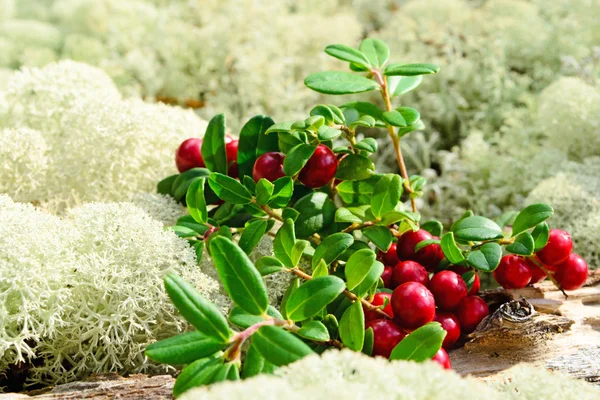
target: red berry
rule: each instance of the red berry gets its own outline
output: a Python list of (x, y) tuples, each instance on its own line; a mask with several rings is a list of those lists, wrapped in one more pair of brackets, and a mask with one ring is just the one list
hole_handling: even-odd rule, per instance
[[(415, 231), (409, 231), (403, 234), (399, 239), (397, 245), (397, 254), (400, 261), (405, 261), (410, 260), (419, 262), (420, 256), (415, 253), (414, 249), (417, 244), (424, 240), (433, 239), (432, 235), (428, 232), (422, 229)], [(423, 254), (429, 255), (429, 253), (422, 253), (425, 248), (423, 248), (418, 251), (423, 257)]]
[(204, 168), (205, 166), (201, 152), (202, 140), (197, 138), (190, 138), (181, 143), (176, 152), (176, 166), (181, 173), (193, 168), (200, 167)]
[(333, 151), (324, 145), (320, 144), (300, 172), (298, 178), (301, 183), (310, 188), (319, 188), (330, 182), (334, 177), (337, 170), (338, 161)]
[(388, 266), (392, 267), (396, 265), (400, 260), (399, 260), (396, 252), (397, 247), (397, 243), (392, 243), (388, 251), (387, 252), (383, 252), (380, 250), (377, 255), (379, 260), (386, 266)]
[(239, 140), (232, 140), (226, 144), (226, 157), (229, 164), (228, 174), (230, 177), (237, 178), (238, 176), (237, 156), (238, 152), (238, 148)]
[(382, 356), (388, 359), (393, 349), (406, 335), (392, 320), (379, 319), (377, 320), (369, 321), (367, 324), (367, 328), (371, 327), (373, 330), (374, 338), (372, 356)]
[(445, 337), (443, 342), (442, 347), (446, 349), (450, 349), (456, 342), (459, 338), (461, 333), (459, 320), (453, 313), (445, 312), (438, 311), (435, 316), (434, 320), (440, 323), (442, 327), (447, 333)]
[(531, 272), (526, 262), (522, 257), (515, 255), (505, 255), (501, 260), (498, 266), (494, 272), (494, 277), (501, 286), (507, 289), (520, 289), (528, 285), (532, 277)]
[(529, 259), (525, 259), (525, 261), (530, 272), (532, 277), (529, 283), (530, 284), (534, 284), (542, 281), (546, 279), (547, 275), (541, 268), (532, 261)]
[(427, 323), (432, 321), (435, 315), (435, 302), (434, 297), (430, 291), (422, 284), (415, 282), (407, 282), (394, 289), (392, 296), (392, 307), (395, 321), (404, 328), (409, 329), (415, 329)]
[(381, 277), (383, 281), (384, 285), (385, 288), (389, 288), (392, 289), (392, 276), (393, 268), (391, 267), (385, 267)]
[(574, 253), (572, 253), (564, 262), (558, 265), (554, 276), (557, 281), (564, 290), (574, 290), (583, 286), (588, 277), (588, 267), (586, 261), (580, 256)]
[(460, 303), (456, 311), (456, 315), (460, 323), (462, 333), (468, 334), (474, 331), (477, 326), (489, 313), (489, 309), (485, 301), (479, 297), (471, 295), (464, 298)]
[(480, 288), (481, 285), (479, 276), (478, 275), (476, 271), (474, 274), (474, 280), (472, 284), (471, 288), (468, 293), (468, 295), (475, 295), (479, 292)]
[[(371, 304), (377, 306), (382, 306), (385, 302), (387, 298), (388, 303), (383, 311), (391, 317), (393, 317), (393, 312), (391, 304), (391, 293), (383, 292), (379, 292), (374, 295), (373, 301), (372, 299)], [(365, 314), (365, 321), (368, 321), (377, 319), (381, 319), (381, 315), (373, 311), (365, 311), (364, 316)]]
[(556, 229), (551, 229), (549, 235), (549, 240), (545, 247), (536, 253), (537, 257), (545, 264), (555, 266), (566, 260), (572, 252), (573, 244), (569, 233)]
[(443, 310), (453, 310), (457, 307), (461, 300), (467, 296), (468, 289), (464, 281), (461, 276), (452, 271), (446, 270), (434, 275), (430, 281), (429, 288), (433, 295), (436, 303), (439, 308)]
[(438, 363), (445, 369), (451, 369), (451, 362), (448, 353), (442, 348), (440, 348), (437, 353), (436, 353), (432, 359), (433, 361)]
[[(440, 244), (435, 243), (426, 246), (420, 249), (415, 254), (415, 258), (417, 262), (424, 266), (430, 271), (435, 271), (439, 264), (445, 257), (441, 248)], [(433, 237), (434, 239), (437, 237)]]
[(283, 170), (283, 163), (285, 158), (284, 154), (277, 152), (268, 152), (258, 157), (253, 167), (252, 177), (256, 183), (263, 178), (271, 182), (272, 182), (286, 175)]
[(393, 268), (392, 273), (392, 287), (394, 288), (404, 283), (409, 282), (417, 282), (427, 286), (429, 282), (429, 275), (426, 269), (420, 264), (416, 262), (412, 261), (401, 261)]

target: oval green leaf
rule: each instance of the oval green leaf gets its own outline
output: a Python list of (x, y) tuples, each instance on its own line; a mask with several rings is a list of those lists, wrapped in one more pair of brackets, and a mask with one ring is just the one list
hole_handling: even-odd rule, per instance
[(313, 320), (302, 324), (302, 327), (295, 333), (303, 338), (319, 342), (326, 342), (330, 340), (329, 333), (326, 326), (320, 321)]
[(173, 395), (176, 398), (190, 389), (212, 383), (215, 377), (223, 367), (223, 358), (211, 359), (205, 358), (196, 361), (186, 366), (177, 377), (173, 389)]
[(484, 217), (478, 216), (471, 216), (458, 221), (453, 225), (452, 229), (455, 239), (462, 242), (475, 241), (482, 241), (498, 239), (504, 237), (501, 228), (493, 221)]
[(208, 217), (208, 213), (205, 199), (204, 194), (205, 178), (198, 178), (192, 182), (187, 191), (186, 199), (186, 203), (188, 210), (190, 214), (194, 219), (196, 221), (203, 224), (207, 222)]
[(377, 89), (380, 86), (374, 81), (365, 77), (346, 72), (332, 71), (324, 71), (326, 72), (313, 73), (306, 78), (304, 82), (307, 87), (318, 92), (326, 94), (338, 95), (365, 92)]
[(456, 243), (453, 232), (448, 232), (442, 236), (440, 244), (445, 257), (453, 264), (458, 264), (464, 261), (465, 258), (461, 250)]
[(349, 154), (342, 159), (338, 165), (337, 171), (335, 177), (340, 180), (363, 180), (371, 177), (374, 173), (375, 167), (372, 161), (367, 157), (357, 154)]
[(267, 361), (277, 366), (281, 366), (289, 364), (313, 353), (309, 346), (297, 337), (281, 328), (273, 326), (262, 326), (252, 337), (252, 344)]
[(362, 233), (382, 251), (387, 252), (392, 244), (393, 237), (390, 231), (387, 227), (381, 226), (371, 226), (362, 230)]
[(409, 92), (419, 86), (423, 79), (423, 76), (389, 76), (388, 81), (389, 92), (392, 97), (398, 96)]
[(330, 264), (340, 256), (345, 250), (351, 246), (354, 241), (352, 234), (338, 232), (325, 238), (316, 248), (312, 260), (312, 267), (315, 268), (322, 258), (325, 262), (327, 266)]
[(413, 76), (431, 74), (436, 74), (439, 70), (439, 66), (432, 64), (426, 63), (406, 64), (402, 64), (394, 63), (396, 64), (391, 64), (385, 69), (384, 74), (387, 76)]
[(491, 272), (497, 268), (500, 262), (502, 255), (502, 249), (498, 243), (494, 242), (490, 242), (485, 244), (478, 250), (469, 253), (466, 257), (467, 263), (474, 268), (480, 270), (487, 272)]
[(210, 120), (205, 133), (201, 149), (202, 157), (207, 168), (212, 172), (218, 172), (227, 175), (228, 165), (226, 154), (225, 141), (225, 118), (224, 114), (218, 114)]
[(554, 214), (553, 208), (547, 204), (543, 203), (539, 203), (526, 206), (517, 216), (513, 224), (512, 231), (512, 236), (515, 236), (522, 232), (534, 227), (549, 218)]
[(257, 115), (250, 119), (242, 128), (239, 136), (237, 160), (239, 178), (242, 182), (246, 176), (252, 176), (252, 171), (255, 161), (258, 156), (257, 151), (261, 137), (265, 136), (265, 139), (269, 138), (265, 134), (268, 128), (274, 124), (274, 121), (269, 117), (261, 115)]
[(284, 173), (290, 177), (296, 175), (306, 164), (313, 154), (316, 148), (316, 145), (300, 144), (291, 149), (286, 156), (284, 160), (283, 167)]
[(365, 325), (364, 314), (361, 302), (356, 300), (351, 306), (347, 308), (342, 317), (339, 324), (339, 334), (343, 344), (350, 349), (355, 351), (359, 351), (363, 348), (365, 336), (364, 323)]
[(535, 242), (533, 237), (530, 233), (525, 231), (517, 235), (514, 242), (506, 247), (507, 251), (514, 254), (523, 255), (527, 256), (533, 254), (535, 247)]
[(300, 213), (295, 222), (295, 232), (300, 237), (308, 237), (320, 231), (333, 223), (335, 214), (336, 208), (333, 202), (327, 194), (322, 192), (312, 192), (298, 200), (293, 208)]
[(439, 350), (446, 335), (446, 331), (442, 328), (440, 323), (436, 322), (430, 322), (417, 329), (411, 333), (395, 346), (390, 355), (390, 360), (405, 360), (419, 362), (430, 360)]
[(252, 200), (252, 195), (245, 186), (240, 183), (239, 181), (224, 174), (214, 172), (209, 175), (208, 181), (210, 188), (216, 193), (218, 197), (226, 202), (236, 204), (249, 204)]
[(532, 236), (534, 240), (534, 250), (537, 251), (541, 250), (548, 243), (549, 237), (549, 227), (546, 222), (542, 222), (536, 226), (532, 233)]
[(378, 219), (395, 208), (399, 201), (403, 190), (400, 176), (396, 174), (385, 174), (378, 182), (375, 187), (370, 203), (372, 212)]
[(289, 298), (286, 305), (286, 313), (288, 318), (294, 321), (302, 321), (315, 315), (323, 309), (341, 293), (343, 292), (346, 286), (343, 280), (334, 276), (322, 276), (303, 283)]
[(369, 274), (376, 260), (376, 254), (370, 249), (362, 249), (353, 253), (348, 260), (345, 269), (345, 274), (348, 289), (351, 290), (358, 286)]
[(225, 348), (227, 344), (215, 340), (197, 331), (177, 335), (151, 344), (146, 348), (145, 353), (147, 356), (156, 362), (174, 365), (181, 365), (188, 364), (198, 359), (209, 356)]
[(390, 53), (390, 49), (384, 41), (378, 39), (372, 38), (365, 38), (361, 43), (359, 47), (360, 52), (365, 55), (372, 65), (374, 67), (379, 69), (386, 63), (389, 57)]

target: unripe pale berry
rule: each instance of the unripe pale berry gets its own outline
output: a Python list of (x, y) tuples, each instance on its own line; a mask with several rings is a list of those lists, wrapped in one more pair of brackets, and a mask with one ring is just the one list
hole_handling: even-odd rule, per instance
[(401, 261), (393, 268), (392, 273), (392, 284), (393, 288), (407, 282), (417, 282), (427, 286), (429, 282), (429, 275), (426, 269), (420, 264), (414, 261)]
[(435, 302), (434, 297), (430, 291), (422, 284), (415, 282), (407, 282), (397, 287), (392, 294), (392, 307), (394, 315), (394, 320), (402, 327), (406, 329), (415, 329), (427, 323), (432, 321), (435, 315)]
[(574, 290), (580, 288), (586, 281), (589, 273), (587, 264), (583, 258), (576, 254), (572, 253), (564, 262), (558, 265), (554, 276), (557, 281), (563, 290)]
[(437, 353), (436, 353), (432, 359), (433, 361), (438, 363), (445, 369), (451, 369), (451, 362), (448, 353), (443, 349), (445, 348), (440, 348)]
[(283, 163), (285, 158), (284, 154), (277, 152), (267, 152), (258, 157), (253, 167), (252, 177), (256, 183), (263, 178), (271, 182), (272, 182), (286, 175), (283, 170)]
[(479, 297), (470, 295), (464, 298), (460, 303), (456, 311), (456, 315), (460, 323), (462, 333), (468, 334), (474, 331), (479, 324), (489, 313), (489, 309), (485, 301)]
[(334, 177), (337, 171), (338, 161), (333, 151), (323, 144), (318, 145), (313, 154), (299, 173), (298, 179), (301, 183), (310, 188), (319, 188), (329, 183)]
[(461, 276), (452, 271), (446, 270), (434, 275), (430, 281), (429, 288), (434, 296), (436, 304), (440, 309), (450, 311), (455, 309), (463, 298), (467, 296), (468, 289), (464, 281)]
[(536, 253), (537, 257), (545, 264), (555, 266), (566, 260), (572, 252), (573, 244), (569, 233), (558, 229), (551, 229), (549, 235), (549, 240), (545, 247)]
[(460, 327), (460, 323), (457, 317), (452, 313), (448, 312), (438, 311), (435, 316), (434, 321), (439, 322), (444, 330), (447, 332), (442, 345), (443, 348), (448, 349), (452, 348), (456, 342), (459, 338), (461, 333)]
[(501, 260), (498, 266), (494, 272), (494, 277), (501, 286), (507, 289), (519, 289), (525, 287), (530, 282), (532, 275), (528, 265), (522, 257), (515, 255), (505, 255)]
[(201, 153), (202, 139), (194, 138), (190, 138), (181, 143), (176, 152), (176, 165), (180, 173), (181, 173), (193, 168), (204, 168), (205, 164)]
[(388, 359), (393, 349), (406, 335), (402, 329), (391, 320), (380, 319), (376, 320), (370, 321), (367, 324), (367, 328), (373, 328), (373, 347), (372, 356), (382, 356)]

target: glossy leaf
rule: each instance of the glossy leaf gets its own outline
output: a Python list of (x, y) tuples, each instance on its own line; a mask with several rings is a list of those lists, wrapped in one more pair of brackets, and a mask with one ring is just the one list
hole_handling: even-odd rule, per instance
[(420, 113), (416, 109), (409, 107), (400, 107), (395, 110), (400, 113), (408, 126), (411, 126), (417, 123), (420, 119)]
[(529, 232), (525, 231), (517, 235), (514, 242), (506, 247), (507, 251), (514, 254), (523, 255), (527, 256), (533, 254), (535, 247), (535, 242), (533, 236)]
[(392, 111), (387, 111), (383, 113), (383, 120), (390, 125), (398, 127), (404, 127), (408, 126), (408, 124), (404, 117), (399, 111), (395, 110), (390, 110)]
[(210, 120), (205, 133), (201, 149), (201, 153), (206, 167), (212, 172), (227, 174), (228, 164), (226, 156), (225, 139), (225, 118), (224, 114), (218, 114)]
[(319, 104), (311, 109), (310, 114), (312, 116), (318, 115), (322, 116), (325, 120), (326, 124), (329, 125), (335, 122), (336, 122), (336, 117), (334, 113), (329, 106), (321, 104)]
[(491, 272), (497, 268), (500, 262), (502, 255), (502, 249), (498, 243), (494, 242), (484, 244), (479, 250), (477, 250), (470, 253), (466, 256), (467, 263), (474, 268), (480, 270), (487, 272)]
[(329, 271), (328, 266), (323, 259), (321, 259), (318, 264), (313, 270), (312, 274), (312, 278), (316, 278), (321, 276), (325, 276), (329, 275)]
[(274, 186), (273, 193), (268, 203), (269, 206), (275, 208), (282, 208), (288, 205), (290, 201), (293, 194), (294, 188), (293, 181), (291, 177), (286, 176), (277, 179), (273, 183)]
[(206, 223), (208, 218), (208, 214), (205, 200), (204, 193), (205, 178), (199, 178), (194, 180), (188, 189), (186, 197), (186, 203), (188, 210), (190, 214), (194, 219), (196, 221), (200, 223)]
[(336, 95), (356, 93), (371, 91), (376, 89), (380, 86), (372, 80), (361, 76), (346, 72), (332, 71), (327, 71), (310, 74), (304, 81), (305, 85), (311, 89), (321, 93)]
[(456, 243), (453, 232), (448, 232), (442, 236), (440, 244), (445, 257), (453, 264), (458, 264), (464, 261), (465, 258), (461, 250)]
[(366, 38), (360, 43), (359, 49), (366, 57), (370, 62), (373, 67), (377, 68), (381, 68), (387, 61), (389, 57), (390, 50), (386, 43), (381, 40), (373, 38)]
[(267, 230), (268, 224), (266, 220), (256, 220), (250, 222), (246, 224), (244, 230), (241, 235), (238, 244), (241, 249), (247, 254), (249, 255), (259, 242)]
[(350, 180), (341, 182), (337, 185), (336, 190), (343, 201), (349, 206), (359, 204), (370, 204), (370, 199), (377, 183), (382, 176), (378, 174), (364, 180)]
[(258, 259), (256, 263), (256, 267), (260, 274), (263, 276), (269, 275), (274, 273), (279, 272), (285, 267), (281, 261), (274, 257), (268, 256), (264, 256)]
[(229, 203), (238, 204), (249, 204), (252, 200), (252, 195), (245, 186), (235, 179), (219, 173), (211, 173), (208, 179), (208, 182), (211, 188), (217, 195), (221, 199)]
[(173, 395), (176, 398), (187, 391), (192, 388), (210, 384), (214, 379), (223, 366), (223, 359), (210, 359), (204, 358), (187, 365), (178, 376), (173, 388)]
[(345, 274), (348, 289), (351, 290), (358, 286), (369, 274), (376, 260), (376, 254), (370, 249), (364, 249), (354, 252), (349, 258), (345, 267)]
[(520, 212), (514, 211), (509, 211), (504, 213), (494, 220), (502, 229), (506, 226), (511, 225), (513, 224), (516, 217), (519, 213)]
[(437, 220), (429, 220), (421, 225), (421, 229), (422, 229), (428, 232), (433, 236), (437, 236), (441, 238), (443, 230), (443, 226), (441, 222)]
[(339, 162), (335, 177), (340, 180), (363, 180), (372, 176), (375, 169), (373, 162), (367, 157), (357, 154), (349, 154)]
[(430, 74), (434, 74), (438, 72), (439, 68), (437, 65), (424, 63), (410, 64), (404, 64), (394, 63), (396, 64), (391, 64), (385, 69), (384, 74), (387, 76), (413, 76)]
[(341, 106), (344, 110), (349, 109), (354, 109), (358, 114), (357, 118), (366, 115), (370, 116), (376, 120), (383, 120), (383, 110), (379, 108), (376, 104), (368, 102), (350, 102), (352, 103), (347, 103)]
[(318, 139), (321, 141), (325, 141), (332, 140), (338, 137), (342, 134), (342, 131), (338, 129), (324, 125), (325, 126), (321, 126), (318, 130)]
[(291, 268), (295, 267), (292, 257), (292, 253), (296, 238), (294, 230), (294, 222), (290, 219), (286, 219), (276, 234), (273, 245), (275, 257), (283, 263), (286, 267)]
[(242, 366), (241, 375), (242, 378), (245, 379), (258, 375), (264, 372), (267, 373), (269, 369), (277, 368), (271, 364), (267, 362), (254, 345), (251, 345), (248, 350)]
[(377, 141), (373, 138), (368, 137), (363, 139), (354, 145), (354, 148), (357, 149), (367, 151), (371, 153), (373, 153), (377, 152), (378, 146)]
[(284, 160), (283, 167), (284, 173), (289, 176), (293, 176), (300, 172), (300, 171), (306, 164), (316, 149), (316, 145), (300, 144), (290, 150)]
[(333, 202), (327, 194), (322, 192), (312, 192), (298, 200), (294, 206), (299, 213), (298, 217), (295, 222), (295, 228), (296, 234), (300, 237), (307, 237), (327, 227), (333, 223), (336, 208)]
[(287, 312), (286, 314), (286, 309), (287, 301), (299, 287), (300, 285), (300, 281), (298, 277), (295, 277), (290, 283), (290, 284), (286, 290), (281, 301), (280, 306), (281, 313), (284, 318), (284, 319), (288, 319)]
[(541, 250), (548, 243), (549, 237), (549, 225), (545, 222), (541, 222), (543, 223), (538, 224), (532, 232), (532, 236), (534, 240), (534, 250), (537, 251)]
[(348, 248), (349, 248), (355, 240), (351, 234), (339, 232), (327, 237), (317, 246), (312, 259), (312, 266), (314, 269), (321, 260), (324, 260), (327, 266), (335, 260)]
[(248, 176), (252, 177), (252, 171), (255, 161), (258, 156), (257, 149), (259, 146), (259, 140), (268, 138), (265, 135), (266, 130), (274, 124), (274, 121), (269, 117), (261, 115), (257, 115), (250, 119), (242, 128), (239, 136), (237, 160), (238, 172), (240, 181), (244, 181), (244, 177)]
[(192, 238), (198, 236), (198, 233), (194, 230), (184, 226), (180, 226), (176, 225), (177, 226), (172, 226), (167, 228), (175, 232), (176, 235), (182, 238)]
[(198, 331), (215, 340), (223, 343), (227, 343), (231, 337), (232, 333), (227, 324), (227, 321), (218, 308), (211, 302), (203, 296), (190, 284), (177, 275), (170, 273), (164, 277), (165, 288), (170, 298), (174, 305), (185, 319), (195, 327)]
[(302, 321), (315, 315), (323, 309), (341, 293), (344, 291), (346, 285), (342, 279), (334, 276), (324, 276), (313, 279), (302, 284), (289, 298), (286, 305), (286, 313), (288, 318), (294, 321)]
[[(263, 322), (267, 319), (264, 315), (253, 315), (248, 313), (238, 306), (234, 306), (230, 311), (228, 317), (229, 322), (234, 325), (242, 329), (246, 329), (253, 325), (258, 323)], [(282, 317), (278, 310), (272, 306), (267, 307), (266, 315), (267, 315), (277, 319), (282, 319)]]
[(512, 231), (512, 236), (515, 236), (522, 232), (534, 227), (549, 218), (554, 214), (553, 208), (547, 204), (543, 203), (539, 203), (526, 206), (517, 216), (513, 224)]
[(423, 76), (419, 75), (420, 76), (390, 76), (388, 79), (388, 89), (391, 97), (398, 96), (409, 92), (419, 86), (423, 79)]
[(146, 348), (145, 354), (150, 358), (156, 362), (174, 365), (181, 365), (188, 364), (198, 359), (209, 356), (225, 348), (227, 344), (213, 339), (197, 331), (180, 334), (151, 344)]
[(373, 330), (370, 326), (369, 328), (365, 330), (364, 342), (363, 347), (361, 351), (365, 354), (371, 356), (372, 354), (373, 347), (374, 343), (374, 332)]
[(178, 178), (179, 174), (175, 174), (163, 179), (157, 184), (157, 193), (166, 195), (170, 195), (172, 194), (171, 189), (172, 191), (173, 184), (177, 178)]
[(336, 210), (335, 217), (335, 222), (352, 223), (361, 223), (362, 221), (361, 219), (352, 213), (349, 209), (344, 207), (341, 207)]
[(233, 302), (250, 314), (259, 315), (265, 312), (268, 306), (268, 297), (266, 288), (260, 274), (247, 255), (240, 247), (227, 238), (221, 237), (216, 237), (210, 241), (210, 253), (224, 288)]
[(446, 331), (442, 328), (440, 323), (436, 322), (430, 322), (415, 330), (404, 338), (402, 341), (395, 346), (390, 355), (390, 360), (404, 360), (422, 362), (431, 359), (439, 350), (446, 335)]
[(423, 130), (425, 129), (425, 125), (420, 119), (418, 122), (413, 125), (408, 126), (404, 127), (399, 127), (397, 130), (397, 134), (400, 138), (411, 132), (419, 130)]
[(339, 334), (343, 344), (348, 348), (355, 351), (361, 351), (364, 345), (365, 333), (364, 327), (365, 321), (364, 314), (361, 302), (355, 301), (351, 306), (347, 308), (342, 317), (339, 324)]
[(369, 69), (370, 63), (365, 54), (360, 51), (346, 45), (340, 44), (332, 44), (334, 45), (329, 45), (325, 48), (325, 52), (333, 57), (337, 58), (341, 60), (346, 61), (360, 65)]
[(321, 342), (326, 342), (330, 340), (329, 333), (326, 326), (322, 322), (314, 320), (302, 324), (302, 327), (296, 332), (300, 337), (311, 340)]
[(284, 121), (286, 122), (282, 122), (276, 123), (270, 126), (265, 132), (266, 136), (272, 133), (289, 132), (290, 132), (295, 121)]
[(188, 189), (192, 182), (198, 178), (203, 177), (207, 177), (210, 175), (210, 171), (205, 168), (193, 168), (186, 171), (177, 176), (172, 186), (171, 193), (175, 200), (179, 201), (185, 197)]
[(498, 239), (503, 237), (501, 228), (493, 221), (484, 217), (478, 216), (471, 216), (458, 221), (453, 225), (452, 229), (455, 239), (462, 241), (481, 241)]
[(393, 237), (389, 229), (383, 226), (371, 226), (362, 230), (362, 233), (381, 250), (385, 252), (389, 249), (393, 241)]
[(252, 343), (265, 359), (269, 362), (277, 366), (281, 366), (289, 364), (313, 353), (309, 346), (292, 334), (278, 327), (272, 326), (261, 326), (252, 338)]
[(294, 265), (298, 265), (303, 254), (306, 249), (310, 247), (310, 242), (301, 239), (296, 241), (292, 249), (292, 253), (291, 255), (292, 261)]
[(362, 298), (376, 285), (380, 278), (384, 270), (384, 266), (380, 261), (375, 261), (372, 266), (368, 273), (358, 286), (351, 291), (359, 297)]
[(398, 203), (403, 190), (402, 189), (401, 177), (396, 174), (385, 174), (376, 185), (370, 202), (372, 214), (379, 218), (394, 209)]

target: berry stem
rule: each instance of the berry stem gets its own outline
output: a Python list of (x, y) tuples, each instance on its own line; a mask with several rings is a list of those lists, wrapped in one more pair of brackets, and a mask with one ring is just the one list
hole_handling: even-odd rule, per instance
[(567, 294), (558, 282), (553, 276), (553, 272), (549, 270), (540, 262), (539, 262), (535, 256), (527, 256), (526, 258), (528, 259), (536, 265), (545, 272), (548, 278), (563, 294), (565, 299), (569, 299)]
[[(268, 214), (268, 216), (280, 222), (283, 222), (283, 218), (280, 214), (276, 212), (268, 206), (264, 205), (260, 208)], [(321, 241), (321, 237), (317, 234), (313, 234), (313, 235), (309, 237), (309, 240), (318, 245)]]
[[(410, 195), (414, 192), (410, 186), (410, 181), (404, 159), (402, 153), (400, 139), (396, 133), (393, 126), (387, 124), (388, 133), (392, 141), (394, 147), (398, 165), (404, 182), (404, 186), (406, 191), (409, 195), (413, 212), (417, 212), (416, 199)], [(372, 70), (372, 72), (377, 81), (380, 85), (381, 89), (381, 95), (385, 104), (386, 111), (391, 111), (393, 110), (387, 84), (387, 78), (381, 74), (378, 70)]]

